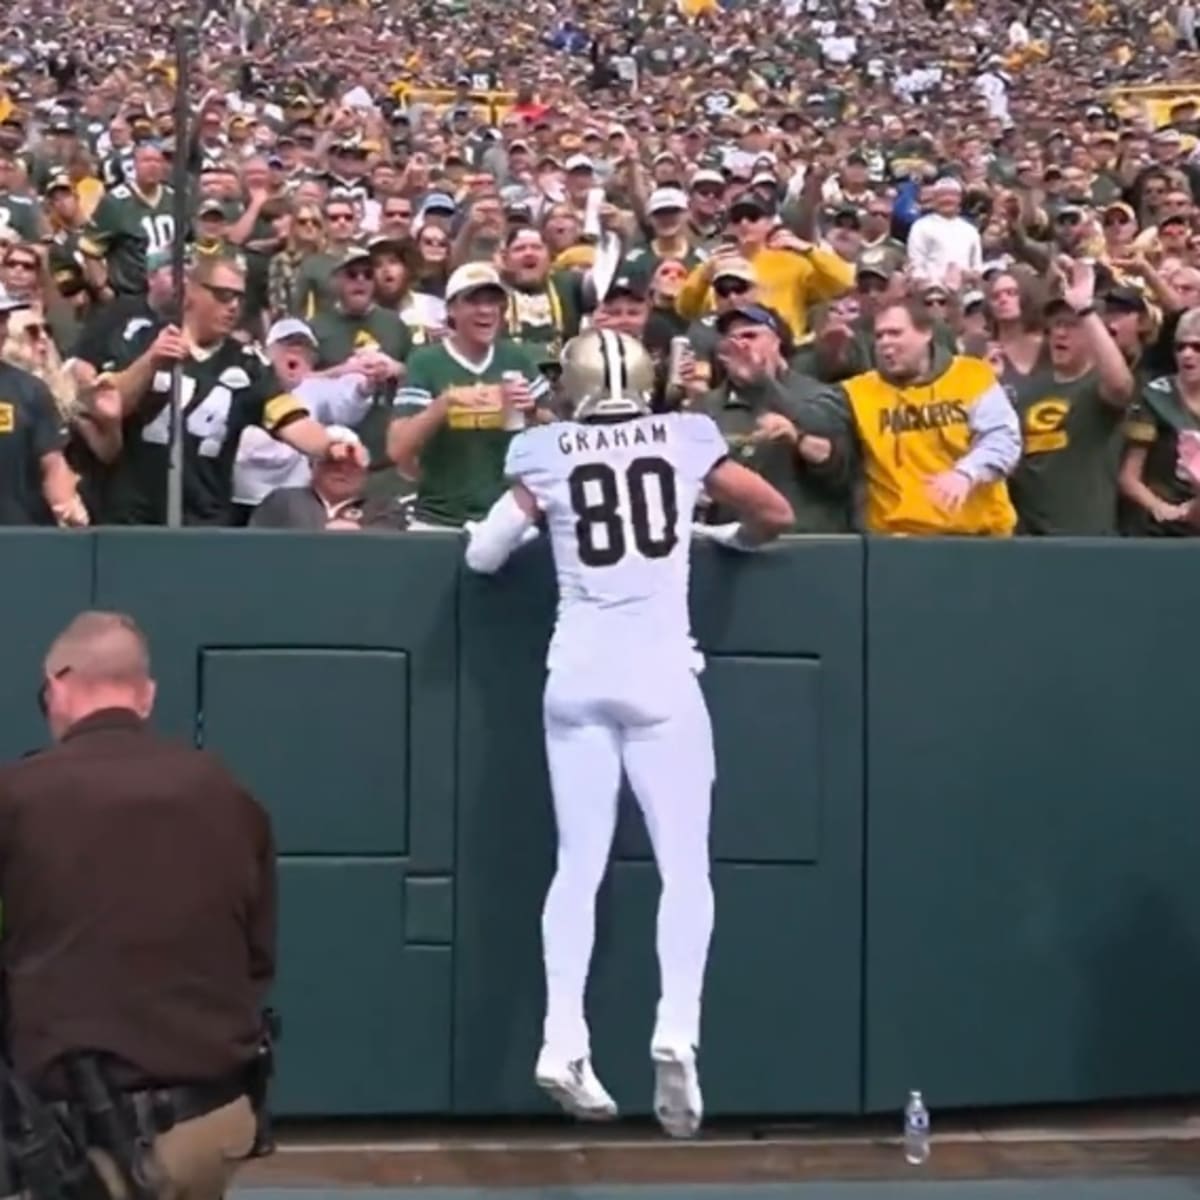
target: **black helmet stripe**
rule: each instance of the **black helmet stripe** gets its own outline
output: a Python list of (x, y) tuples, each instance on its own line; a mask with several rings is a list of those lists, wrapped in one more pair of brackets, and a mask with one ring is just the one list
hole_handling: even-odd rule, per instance
[(624, 398), (627, 393), (628, 373), (624, 348), (621, 337), (609, 330), (601, 330), (601, 337), (604, 357), (607, 388), (608, 395), (614, 399)]

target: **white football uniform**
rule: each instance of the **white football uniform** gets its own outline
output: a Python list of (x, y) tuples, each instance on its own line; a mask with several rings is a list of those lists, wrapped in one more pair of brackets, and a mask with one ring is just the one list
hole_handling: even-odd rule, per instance
[(547, 521), (561, 595), (550, 649), (544, 707), (546, 747), (558, 829), (557, 870), (546, 899), (542, 923), (547, 986), (545, 1044), (570, 1061), (590, 1054), (583, 998), (593, 945), (595, 896), (606, 870), (616, 823), (619, 783), (624, 768), (643, 814), (662, 881), (657, 936), (662, 991), (652, 1045), (694, 1047), (699, 1041), (701, 989), (714, 916), (707, 847), (714, 767), (711, 726), (696, 676), (703, 663), (691, 637), (688, 604), (691, 516), (706, 475), (727, 455), (726, 443), (709, 416), (673, 412), (608, 423), (557, 422), (520, 433), (510, 444), (505, 473), (531, 491)]

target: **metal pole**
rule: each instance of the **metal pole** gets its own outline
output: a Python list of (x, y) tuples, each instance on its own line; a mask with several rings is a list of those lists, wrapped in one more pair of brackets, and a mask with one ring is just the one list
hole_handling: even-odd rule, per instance
[[(189, 41), (191, 30), (187, 21), (181, 21), (175, 29), (175, 55), (176, 89), (174, 117), (175, 150), (172, 175), (174, 235), (172, 245), (173, 298), (173, 318), (182, 328), (185, 282), (185, 244), (190, 221), (190, 209), (188, 193), (191, 144), (189, 88)], [(171, 380), (169, 462), (167, 480), (167, 526), (179, 529), (183, 524), (184, 439), (183, 432), (183, 362), (173, 364)]]

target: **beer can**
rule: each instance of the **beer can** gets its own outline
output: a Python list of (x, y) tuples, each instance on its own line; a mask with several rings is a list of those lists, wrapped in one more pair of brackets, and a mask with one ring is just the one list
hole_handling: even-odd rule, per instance
[(598, 241), (602, 233), (601, 220), (601, 210), (605, 197), (605, 190), (600, 187), (592, 187), (587, 193), (585, 204), (582, 232), (585, 238)]
[(687, 388), (683, 376), (683, 364), (685, 356), (691, 352), (690, 340), (686, 336), (678, 335), (670, 339), (667, 378), (667, 384), (668, 392), (676, 396), (682, 396)]
[[(520, 431), (526, 427), (526, 412), (505, 406), (503, 429), (507, 431)], [(524, 376), (520, 371), (509, 370), (502, 373), (502, 380), (507, 383), (516, 383), (524, 381)]]

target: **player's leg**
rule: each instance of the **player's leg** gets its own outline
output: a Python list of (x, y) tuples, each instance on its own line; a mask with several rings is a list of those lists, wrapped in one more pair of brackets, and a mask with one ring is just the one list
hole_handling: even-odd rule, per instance
[(581, 709), (563, 700), (564, 686), (553, 678), (548, 682), (545, 712), (545, 740), (558, 834), (557, 867), (544, 904), (542, 927), (547, 999), (543, 1046), (536, 1069), (537, 1082), (573, 1114), (594, 1120), (616, 1116), (616, 1105), (595, 1076), (590, 1063), (590, 1041), (584, 1009), (586, 985), (594, 941), (596, 896), (607, 867), (615, 828), (620, 777), (620, 743), (616, 728), (601, 721), (580, 723)]
[(709, 828), (715, 769), (710, 719), (697, 681), (690, 673), (680, 683), (678, 697), (667, 720), (623, 730), (623, 762), (646, 823), (662, 882), (657, 924), (657, 945), (661, 990), (652, 1046), (656, 1077), (655, 1109), (665, 1129), (674, 1136), (693, 1136), (702, 1119), (702, 1102), (695, 1059), (699, 1042), (702, 989), (713, 925), (713, 896), (710, 877)]

